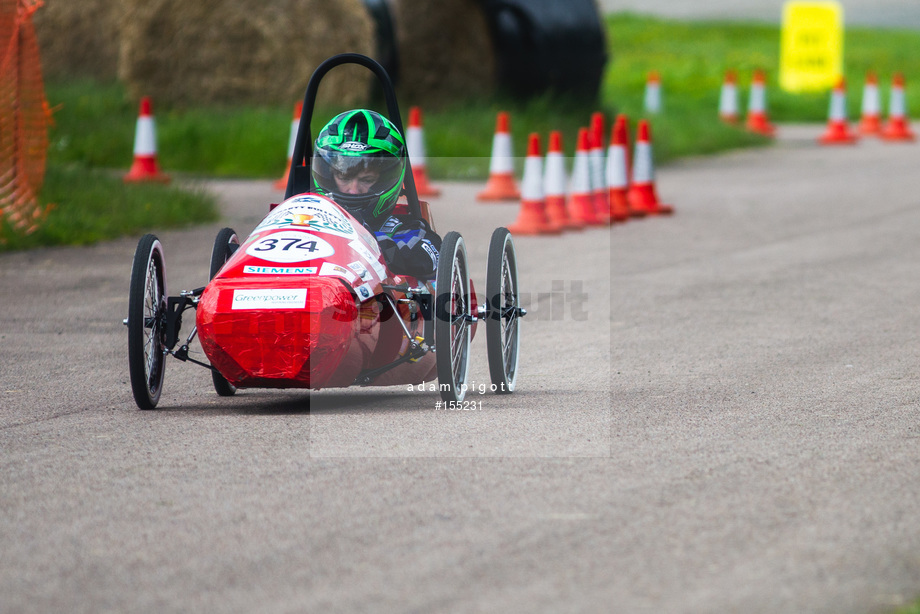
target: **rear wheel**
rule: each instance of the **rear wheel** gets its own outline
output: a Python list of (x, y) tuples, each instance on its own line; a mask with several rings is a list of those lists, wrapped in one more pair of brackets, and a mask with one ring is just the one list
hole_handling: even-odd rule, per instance
[(435, 343), (440, 394), (444, 401), (453, 402), (462, 401), (466, 392), (469, 367), (469, 353), (472, 317), (470, 298), (470, 286), (465, 245), (461, 235), (456, 232), (448, 232), (442, 242), (436, 280), (435, 323)]
[(486, 286), (488, 312), (486, 322), (486, 340), (491, 381), (497, 393), (504, 394), (513, 392), (517, 374), (520, 331), (519, 327), (520, 313), (518, 282), (515, 251), (511, 233), (506, 228), (500, 227), (493, 232), (488, 255)]
[(160, 397), (165, 371), (165, 343), (166, 297), (165, 263), (162, 246), (156, 236), (148, 234), (140, 239), (135, 253), (129, 291), (129, 300), (127, 324), (128, 330), (129, 371), (133, 395), (140, 409), (154, 409)]
[[(214, 278), (223, 266), (236, 251), (239, 247), (239, 238), (232, 228), (223, 228), (217, 235), (213, 247), (210, 262), (209, 280)], [(211, 372), (214, 388), (219, 396), (233, 396), (238, 389), (216, 370), (212, 368)]]

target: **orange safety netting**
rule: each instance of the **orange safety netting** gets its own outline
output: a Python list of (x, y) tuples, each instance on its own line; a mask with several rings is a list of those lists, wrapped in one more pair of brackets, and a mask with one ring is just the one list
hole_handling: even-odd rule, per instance
[(47, 128), (49, 113), (44, 91), (37, 40), (31, 18), (33, 13), (42, 4), (42, 0), (0, 0), (0, 243), (4, 240), (3, 232), (8, 229), (21, 234), (33, 233), (45, 219), (48, 209), (36, 200), (44, 178), (46, 155), (48, 144)]

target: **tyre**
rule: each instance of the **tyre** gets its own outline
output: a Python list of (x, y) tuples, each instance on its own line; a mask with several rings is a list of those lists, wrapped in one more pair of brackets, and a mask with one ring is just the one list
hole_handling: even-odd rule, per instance
[(470, 298), (470, 287), (465, 244), (460, 234), (456, 232), (448, 232), (442, 242), (436, 280), (436, 290), (434, 336), (439, 387), (442, 400), (450, 402), (459, 402), (463, 400), (467, 387), (472, 316)]
[(154, 409), (159, 401), (165, 372), (166, 294), (165, 263), (162, 246), (156, 236), (147, 233), (139, 242), (134, 257), (130, 286), (127, 324), (128, 332), (129, 371), (133, 396), (140, 409)]
[(500, 227), (493, 232), (488, 253), (486, 284), (486, 293), (488, 309), (486, 319), (486, 338), (490, 375), (492, 384), (497, 394), (505, 394), (513, 392), (516, 380), (519, 354), (520, 326), (520, 309), (517, 271), (515, 251), (511, 233), (506, 228)]
[[(239, 247), (239, 238), (232, 228), (223, 228), (218, 233), (215, 239), (210, 261), (209, 280), (213, 279), (224, 265), (236, 251)], [(237, 388), (216, 370), (212, 369), (211, 372), (214, 388), (218, 395), (225, 397), (234, 395)]]

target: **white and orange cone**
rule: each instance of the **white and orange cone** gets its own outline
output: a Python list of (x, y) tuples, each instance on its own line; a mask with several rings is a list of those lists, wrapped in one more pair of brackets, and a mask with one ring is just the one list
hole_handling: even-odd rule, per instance
[(619, 114), (615, 121), (608, 150), (606, 168), (606, 180), (609, 197), (608, 198), (610, 207), (609, 214), (612, 222), (626, 222), (630, 216), (630, 211), (628, 201), (629, 177), (628, 128), (628, 118), (623, 114)]
[(540, 136), (533, 132), (529, 137), (527, 156), (525, 160), (521, 194), (521, 209), (516, 222), (507, 228), (514, 234), (525, 235), (558, 234), (561, 229), (551, 224), (547, 216), (545, 198), (543, 186), (543, 161), (540, 144)]
[(479, 201), (498, 201), (517, 200), (522, 197), (514, 177), (513, 151), (510, 130), (510, 119), (507, 112), (500, 112), (497, 116), (495, 133), (493, 139), (490, 163), (490, 173), (485, 189), (476, 196)]
[(915, 135), (911, 130), (906, 108), (904, 88), (904, 77), (900, 74), (896, 74), (893, 79), (889, 103), (889, 114), (888, 121), (880, 134), (883, 139), (891, 141), (915, 141)]
[(562, 142), (562, 133), (556, 129), (550, 133), (549, 144), (545, 160), (544, 187), (546, 215), (551, 225), (561, 229), (580, 229), (583, 225), (570, 219), (566, 207), (566, 192), (567, 180)]
[(648, 74), (644, 94), (644, 109), (647, 114), (656, 114), (661, 112), (662, 108), (661, 79), (657, 72), (653, 71)]
[(673, 207), (661, 204), (656, 193), (654, 165), (650, 124), (645, 119), (639, 121), (635, 146), (632, 183), (628, 194), (631, 209), (642, 211), (650, 215), (667, 215), (673, 213)]
[(611, 224), (609, 198), (605, 177), (605, 153), (604, 143), (605, 122), (603, 113), (597, 112), (592, 114), (589, 132), (589, 153), (591, 186), (596, 216), (602, 224)]
[(427, 172), (427, 159), (421, 112), (420, 107), (412, 106), (409, 112), (409, 122), (406, 134), (406, 145), (418, 196), (439, 196), (441, 191), (430, 184)]
[(775, 137), (775, 127), (769, 122), (766, 106), (766, 78), (762, 70), (755, 70), (750, 89), (750, 93), (746, 126), (747, 130), (769, 137)]
[(578, 132), (577, 142), (572, 172), (570, 193), (568, 207), (570, 218), (580, 225), (602, 225), (596, 214), (591, 184), (589, 150), (589, 132), (587, 128), (581, 127)]
[(125, 182), (143, 182), (150, 181), (168, 183), (171, 179), (166, 175), (160, 172), (158, 164), (155, 120), (152, 111), (152, 103), (150, 98), (145, 96), (141, 99), (139, 116), (136, 125), (133, 164), (129, 171), (123, 178)]
[(859, 125), (859, 132), (864, 135), (878, 135), (881, 131), (881, 121), (880, 116), (881, 110), (880, 95), (876, 75), (871, 71), (867, 73), (863, 89), (861, 108), (861, 119)]
[(284, 173), (272, 186), (278, 190), (285, 190), (287, 185), (293, 159), (293, 154), (296, 141), (297, 132), (299, 128), (303, 105), (302, 101), (298, 101), (294, 107), (293, 117), (290, 128), (287, 155), (287, 165)]
[(846, 85), (845, 78), (841, 77), (831, 92), (828, 123), (825, 131), (818, 139), (819, 143), (826, 145), (851, 144), (857, 142), (859, 136), (851, 131), (847, 116), (846, 101)]
[(720, 92), (719, 107), (719, 116), (722, 121), (733, 124), (737, 123), (739, 116), (739, 109), (737, 85), (736, 74), (733, 70), (726, 71)]

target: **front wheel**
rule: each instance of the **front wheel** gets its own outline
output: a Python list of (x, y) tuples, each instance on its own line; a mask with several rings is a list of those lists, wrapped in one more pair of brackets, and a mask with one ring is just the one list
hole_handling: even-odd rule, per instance
[(518, 281), (515, 251), (511, 233), (505, 228), (499, 227), (493, 232), (488, 254), (486, 282), (487, 303), (486, 340), (491, 381), (497, 393), (504, 394), (513, 392), (516, 380), (519, 354), (520, 329), (519, 327), (521, 311), (519, 301)]
[[(236, 251), (239, 247), (239, 239), (233, 228), (224, 228), (219, 231), (215, 239), (210, 261), (209, 280), (213, 279), (224, 265)], [(214, 388), (217, 394), (224, 397), (233, 396), (238, 389), (213, 367), (211, 372)]]
[(140, 409), (154, 409), (160, 397), (165, 370), (166, 281), (165, 276), (165, 263), (162, 246), (156, 236), (148, 234), (141, 238), (134, 256), (130, 286), (127, 324), (128, 334), (129, 374), (134, 398)]
[(470, 298), (470, 286), (465, 244), (461, 235), (453, 231), (446, 234), (442, 242), (436, 280), (435, 321), (434, 327), (436, 359), (440, 393), (443, 400), (449, 402), (459, 402), (463, 400), (467, 387), (472, 318)]

